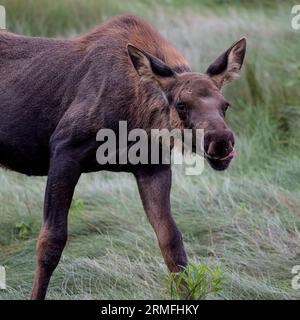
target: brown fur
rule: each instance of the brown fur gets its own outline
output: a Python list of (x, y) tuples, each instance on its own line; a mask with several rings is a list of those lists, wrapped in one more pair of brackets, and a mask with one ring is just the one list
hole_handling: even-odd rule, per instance
[(156, 165), (129, 164), (101, 165), (96, 161), (96, 152), (99, 144), (96, 140), (98, 129), (109, 128), (118, 133), (118, 121), (127, 121), (129, 130), (136, 128), (152, 129), (173, 128), (205, 128), (205, 150), (207, 159), (214, 169), (225, 170), (231, 161), (221, 159), (233, 149), (234, 138), (224, 119), (227, 103), (220, 91), (221, 84), (229, 81), (241, 68), (245, 52), (245, 40), (241, 39), (218, 58), (209, 68), (206, 74), (193, 73), (188, 63), (182, 55), (148, 23), (141, 18), (128, 15), (121, 15), (110, 19), (90, 32), (74, 39), (56, 39), (25, 37), (5, 32), (0, 33), (0, 163), (7, 168), (29, 175), (48, 175), (45, 197), (43, 226), (37, 243), (36, 273), (31, 299), (44, 299), (50, 278), (59, 260), (67, 239), (67, 217), (75, 187), (82, 173), (103, 170), (131, 172), (135, 176), (146, 213), (155, 231), (163, 256), (170, 271), (179, 271), (187, 262), (181, 235), (172, 217), (170, 207), (171, 169), (169, 165), (160, 164)]

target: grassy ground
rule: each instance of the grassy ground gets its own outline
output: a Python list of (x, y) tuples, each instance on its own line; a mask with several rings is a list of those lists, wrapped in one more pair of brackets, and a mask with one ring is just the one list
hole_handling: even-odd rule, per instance
[[(99, 1), (93, 0), (35, 1), (1, 0), (7, 9), (9, 30), (27, 34), (57, 36), (73, 35), (116, 13), (129, 12), (143, 15), (153, 22), (187, 57), (197, 71), (202, 71), (223, 50), (242, 35), (247, 36), (249, 49), (241, 79), (230, 86), (225, 93), (232, 106), (228, 114), (228, 121), (237, 134), (237, 156), (229, 170), (223, 173), (213, 172), (207, 165), (201, 177), (184, 176), (182, 168), (175, 167), (172, 194), (173, 213), (183, 234), (188, 254), (191, 259), (205, 263), (212, 261), (219, 265), (224, 274), (223, 291), (208, 297), (215, 299), (300, 299), (300, 291), (291, 289), (292, 267), (300, 263), (300, 138), (300, 94), (299, 31), (293, 31), (290, 26), (290, 6), (269, 1), (252, 5), (235, 1), (229, 6), (226, 1), (190, 1), (165, 0), (153, 7), (149, 1)], [(70, 214), (70, 236), (64, 255), (52, 279), (48, 297), (52, 299), (84, 299), (170, 298), (163, 288), (161, 278), (167, 273), (153, 232), (144, 215), (133, 178), (126, 174), (97, 173), (83, 176), (78, 186)], [(0, 171), (0, 265), (6, 266), (8, 290), (0, 292), (0, 299), (23, 299), (28, 297), (34, 273), (34, 247), (41, 222), (45, 179), (26, 177), (12, 172)]]

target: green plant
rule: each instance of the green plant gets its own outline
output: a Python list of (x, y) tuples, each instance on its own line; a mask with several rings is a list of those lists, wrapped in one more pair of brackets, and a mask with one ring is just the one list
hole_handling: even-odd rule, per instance
[(77, 216), (81, 214), (84, 208), (84, 203), (82, 199), (80, 198), (73, 198), (70, 209), (70, 215), (75, 216)]
[[(47, 36), (73, 36), (85, 31), (113, 14), (125, 12), (141, 15), (154, 24), (189, 60), (195, 71), (204, 71), (222, 50), (243, 35), (249, 39), (245, 63), (240, 79), (225, 89), (225, 96), (232, 105), (226, 117), (236, 136), (237, 156), (227, 172), (214, 172), (206, 166), (202, 176), (185, 176), (179, 167), (173, 166), (172, 207), (173, 215), (183, 235), (188, 255), (200, 259), (213, 253), (222, 259), (222, 270), (226, 269), (226, 279), (220, 282), (224, 290), (218, 294), (210, 293), (209, 298), (221, 297), (227, 300), (287, 299), (300, 300), (300, 290), (291, 289), (291, 267), (300, 263), (300, 172), (299, 159), (300, 99), (299, 32), (292, 29), (287, 21), (290, 10), (288, 2), (270, 1), (172, 0), (166, 0), (155, 5), (149, 0), (120, 1), (116, 0), (1, 0), (7, 11), (7, 26), (9, 31), (30, 35)], [(152, 229), (144, 215), (134, 178), (129, 174), (104, 172), (82, 175), (76, 190), (76, 196), (70, 212), (69, 241), (59, 265), (54, 274), (48, 299), (168, 299), (170, 286), (164, 291), (161, 286), (161, 279), (165, 273), (164, 264)], [(6, 170), (0, 170), (0, 262), (10, 269), (9, 288), (0, 292), (0, 299), (27, 299), (32, 285), (35, 245), (42, 219), (45, 178), (29, 177)], [(265, 11), (267, 3), (275, 7), (272, 11)], [(16, 227), (23, 220), (25, 225)]]
[(30, 223), (27, 223), (23, 221), (15, 224), (16, 231), (17, 235), (18, 238), (23, 240), (28, 239), (31, 234), (31, 231), (32, 227)]
[(221, 284), (223, 280), (223, 274), (218, 266), (203, 264), (198, 265), (191, 262), (189, 262), (182, 272), (176, 273), (172, 273), (168, 274), (165, 278), (165, 287), (168, 291), (172, 299), (199, 300), (205, 299), (211, 294), (215, 294), (222, 290)]

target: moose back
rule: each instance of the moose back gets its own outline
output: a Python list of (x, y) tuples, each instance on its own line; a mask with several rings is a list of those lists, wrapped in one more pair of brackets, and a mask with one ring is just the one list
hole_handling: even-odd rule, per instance
[(185, 58), (153, 27), (141, 18), (128, 15), (120, 15), (112, 18), (84, 35), (71, 39), (57, 39), (26, 37), (6, 32), (0, 32), (0, 162), (3, 167), (28, 175), (48, 175), (45, 196), (43, 222), (37, 244), (36, 255), (36, 270), (31, 299), (44, 299), (51, 276), (59, 261), (67, 240), (67, 216), (75, 187), (82, 173), (104, 170), (131, 172), (136, 179), (144, 209), (156, 234), (163, 257), (171, 273), (179, 271), (188, 263), (181, 235), (171, 214), (170, 206), (171, 164), (98, 164), (96, 154), (99, 144), (95, 137), (100, 129), (109, 128), (117, 132), (119, 121), (127, 121), (129, 131), (136, 128), (146, 129), (204, 129), (204, 151), (206, 160), (216, 170), (226, 169), (234, 155), (234, 135), (225, 122), (225, 113), (229, 104), (221, 93), (221, 88), (237, 76), (243, 63), (247, 42), (243, 37), (223, 53), (210, 65), (205, 73), (194, 73)]

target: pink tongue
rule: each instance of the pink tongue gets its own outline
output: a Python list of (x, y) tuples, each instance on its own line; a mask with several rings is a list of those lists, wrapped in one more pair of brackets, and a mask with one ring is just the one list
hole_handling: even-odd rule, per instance
[(221, 159), (222, 160), (226, 160), (234, 158), (236, 155), (236, 154), (235, 150), (232, 150), (227, 156)]

